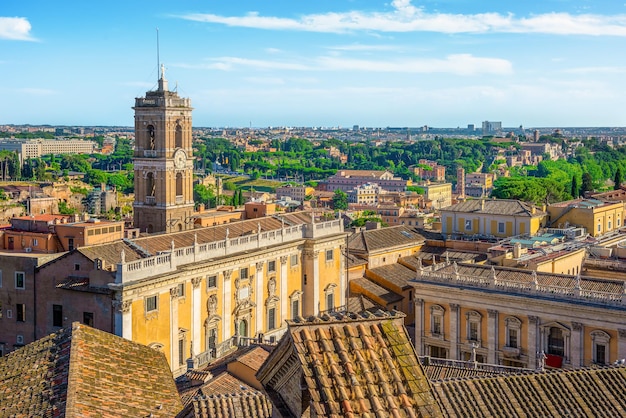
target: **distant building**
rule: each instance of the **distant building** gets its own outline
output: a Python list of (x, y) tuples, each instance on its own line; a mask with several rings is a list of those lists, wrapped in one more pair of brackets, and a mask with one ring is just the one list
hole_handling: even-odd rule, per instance
[(501, 122), (497, 122), (483, 121), (482, 124), (482, 132), (484, 136), (494, 135), (495, 134), (501, 131), (502, 131), (502, 124)]
[[(445, 181), (445, 166), (441, 166), (436, 162), (424, 159), (418, 160), (419, 166), (410, 166), (409, 168), (413, 173), (419, 177), (424, 180), (429, 180), (438, 182)], [(422, 167), (428, 165), (429, 169)]]
[(433, 203), (431, 205), (433, 209), (440, 209), (444, 207), (450, 206), (452, 202), (452, 183), (425, 183), (418, 186), (424, 190), (425, 199), (430, 201)]
[(459, 166), (457, 169), (457, 182), (455, 191), (457, 195), (461, 197), (465, 196), (465, 171), (463, 167)]
[(608, 202), (595, 199), (584, 199), (582, 198), (548, 205), (548, 217), (549, 225), (553, 227), (573, 226), (574, 225), (584, 227), (591, 236), (598, 236), (619, 230), (623, 226), (624, 214), (624, 202)]
[(529, 204), (516, 200), (503, 200), (479, 199), (481, 200), (469, 200), (444, 208), (440, 209), (442, 225), (442, 234), (447, 235), (478, 235), (491, 236), (503, 238), (523, 234), (535, 235), (544, 222), (546, 213)]
[(320, 184), (322, 190), (329, 191), (334, 191), (338, 189), (347, 192), (357, 186), (368, 183), (377, 183), (383, 190), (397, 192), (406, 190), (407, 185), (410, 185), (410, 181), (404, 180), (398, 177), (394, 177), (392, 173), (388, 171), (366, 170), (340, 170), (335, 175), (331, 176), (324, 182)]
[(355, 187), (347, 192), (348, 203), (375, 205), (379, 202), (379, 195), (384, 194), (385, 191), (379, 186), (375, 183), (366, 183)]
[(96, 215), (104, 214), (118, 206), (117, 195), (117, 191), (113, 188), (108, 188), (104, 183), (98, 188), (94, 188), (89, 194), (85, 200), (86, 202), (86, 208), (89, 213)]
[(282, 199), (288, 197), (294, 200), (304, 201), (306, 197), (313, 194), (314, 188), (308, 186), (300, 185), (292, 185), (288, 184), (283, 186), (277, 187), (275, 192), (277, 199)]
[(38, 158), (44, 155), (73, 154), (91, 154), (95, 151), (97, 144), (93, 141), (72, 139), (64, 140), (57, 139), (53, 140), (36, 139), (30, 140), (13, 140), (4, 140), (0, 141), (0, 150), (17, 151), (22, 161), (31, 158)]
[(483, 197), (488, 197), (493, 189), (493, 183), (495, 179), (494, 174), (490, 173), (469, 173), (465, 175), (465, 196), (476, 197), (480, 198)]

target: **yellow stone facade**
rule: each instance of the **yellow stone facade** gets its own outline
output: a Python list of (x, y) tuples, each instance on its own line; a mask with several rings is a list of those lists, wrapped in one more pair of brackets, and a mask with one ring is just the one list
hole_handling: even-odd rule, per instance
[(540, 357), (542, 352), (557, 362), (558, 368), (578, 368), (595, 364), (604, 365), (626, 357), (626, 329), (623, 324), (626, 307), (625, 282), (610, 282), (601, 279), (579, 278), (569, 275), (530, 272), (524, 270), (448, 264), (432, 271), (425, 269), (413, 283), (416, 296), (415, 306), (416, 348), (419, 354), (458, 360), (469, 360), (474, 350), (478, 362), (535, 369), (540, 366)]
[(624, 202), (605, 202), (593, 199), (580, 199), (575, 201), (563, 202), (548, 206), (549, 221), (552, 227), (560, 227), (566, 225), (572, 226), (574, 225), (584, 227), (591, 236), (599, 236), (619, 230), (623, 226), (624, 214)]
[(346, 285), (346, 267), (342, 249), (345, 244), (345, 235), (340, 220), (327, 222), (303, 224), (255, 234), (185, 248), (175, 249), (168, 253), (118, 265), (118, 276), (114, 287), (120, 310), (116, 318), (116, 333), (134, 341), (154, 347), (164, 352), (174, 372), (185, 370), (187, 360), (203, 356), (201, 362), (222, 354), (234, 344), (244, 342), (251, 338), (276, 342), (285, 330), (285, 320), (300, 316), (307, 317), (328, 310), (335, 310), (345, 305)]

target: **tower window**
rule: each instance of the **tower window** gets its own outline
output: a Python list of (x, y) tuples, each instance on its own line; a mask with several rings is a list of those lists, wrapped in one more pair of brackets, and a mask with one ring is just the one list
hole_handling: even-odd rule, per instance
[(149, 142), (148, 147), (151, 150), (155, 150), (156, 145), (155, 142), (155, 129), (153, 125), (148, 125), (147, 129)]

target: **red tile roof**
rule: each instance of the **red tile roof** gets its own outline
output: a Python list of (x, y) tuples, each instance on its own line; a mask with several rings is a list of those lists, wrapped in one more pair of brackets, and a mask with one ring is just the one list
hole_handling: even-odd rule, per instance
[(183, 407), (174, 383), (170, 369), (163, 354), (148, 347), (75, 322), (70, 327), (36, 341), (0, 359), (0, 416), (97, 416), (138, 417), (142, 416), (167, 417), (175, 416)]
[(311, 416), (328, 417), (355, 417), (359, 416), (394, 417), (441, 416), (441, 412), (431, 392), (430, 386), (403, 325), (404, 315), (398, 312), (385, 313), (379, 310), (377, 314), (369, 313), (325, 316), (299, 321), (287, 321), (289, 329), (277, 347), (256, 375), (275, 402), (288, 403), (279, 393), (288, 389), (280, 386), (289, 364), (298, 364), (305, 390), (310, 396)]

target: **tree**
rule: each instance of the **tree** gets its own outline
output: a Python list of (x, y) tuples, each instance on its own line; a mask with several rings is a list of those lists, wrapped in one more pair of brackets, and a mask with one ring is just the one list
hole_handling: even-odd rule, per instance
[(572, 179), (571, 189), (571, 193), (573, 198), (578, 198), (579, 196), (579, 189), (577, 181), (576, 176), (573, 176)]
[(580, 194), (584, 196), (585, 192), (594, 190), (593, 189), (593, 180), (591, 175), (589, 172), (585, 172), (582, 176), (582, 183), (581, 187)]
[(614, 182), (614, 190), (616, 190), (620, 189), (621, 184), (623, 180), (622, 172), (620, 167), (618, 167), (615, 173)]
[(332, 200), (333, 204), (333, 208), (336, 210), (347, 210), (348, 208), (348, 203), (347, 194), (338, 188), (334, 193)]

